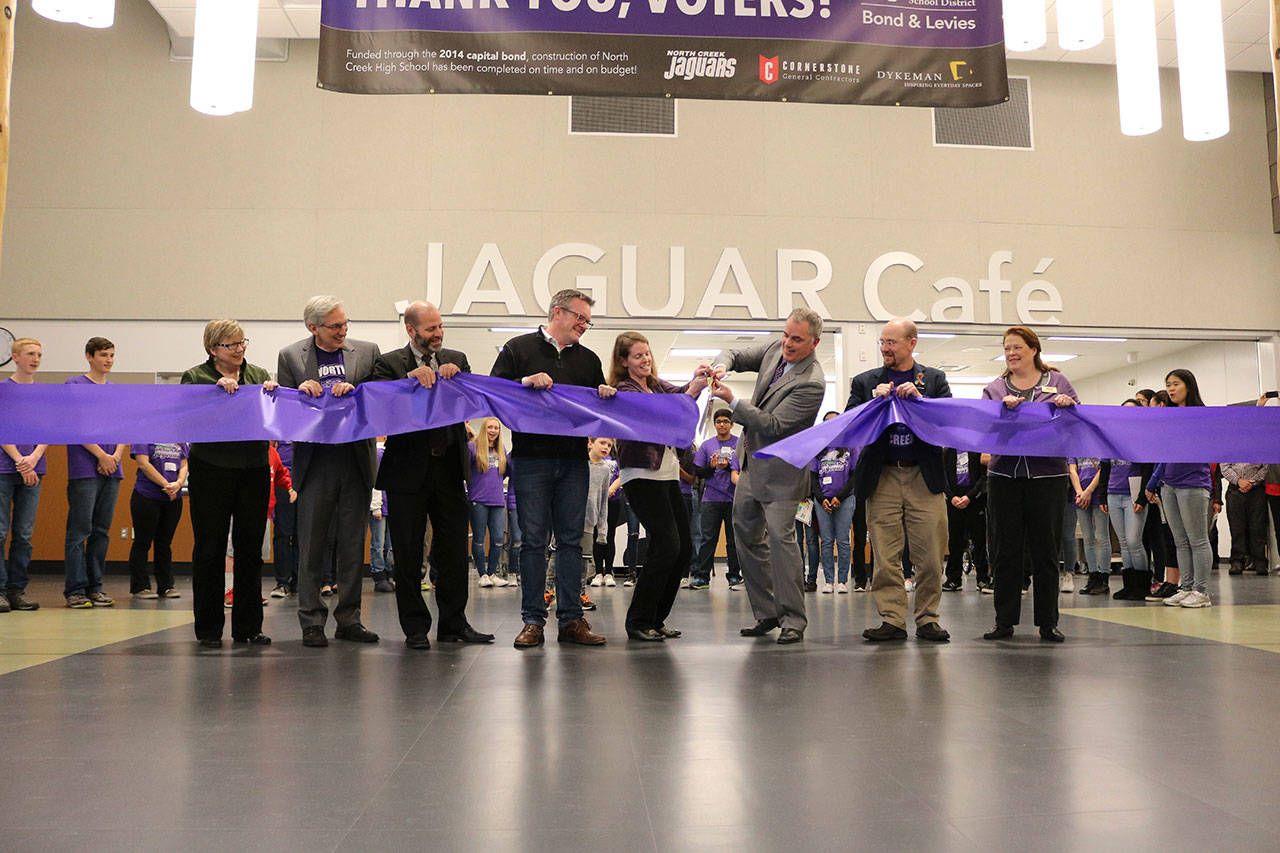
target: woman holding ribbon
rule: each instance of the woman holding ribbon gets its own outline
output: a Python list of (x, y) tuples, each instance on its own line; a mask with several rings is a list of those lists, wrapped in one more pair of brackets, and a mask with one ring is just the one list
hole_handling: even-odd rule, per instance
[[(996, 625), (983, 636), (987, 641), (1011, 637), (1020, 619), (1023, 565), (1028, 562), (1034, 583), (1034, 621), (1043, 640), (1062, 642), (1064, 637), (1058, 627), (1058, 583), (1057, 568), (1067, 496), (1068, 463), (1065, 457), (1039, 457), (992, 454), (988, 472), (988, 497), (994, 535), (991, 540)], [(1027, 402), (1046, 402), (1060, 408), (1072, 406), (1080, 402), (1074, 388), (1061, 371), (1044, 365), (1040, 338), (1026, 326), (1013, 326), (1003, 336), (1006, 371), (983, 390), (983, 399), (1000, 400), (1010, 411)]]
[[(223, 597), (224, 557), (230, 530), (234, 549), (232, 635), (234, 642), (267, 645), (272, 640), (262, 634), (261, 547), (266, 527), (271, 479), (267, 441), (193, 442), (188, 459), (190, 510), (194, 539), (192, 571), (194, 626), (198, 643), (205, 648), (221, 648), (224, 622)], [(241, 385), (261, 385), (265, 392), (277, 388), (265, 369), (248, 363), (245, 358), (248, 341), (239, 322), (229, 319), (211, 320), (204, 329), (203, 343), (209, 359), (183, 373), (181, 383), (214, 385), (227, 394), (236, 394)]]
[[(659, 641), (680, 636), (680, 632), (665, 626), (665, 620), (673, 605), (684, 569), (688, 566), (692, 547), (688, 514), (685, 510), (679, 485), (679, 465), (674, 448), (646, 442), (619, 440), (617, 454), (623, 491), (630, 506), (648, 532), (649, 548), (626, 617), (626, 632), (632, 640)], [(620, 391), (648, 393), (686, 393), (695, 399), (708, 382), (706, 373), (701, 371), (688, 384), (679, 387), (659, 379), (653, 368), (653, 359), (647, 338), (638, 332), (624, 332), (616, 338), (611, 361), (610, 384)]]

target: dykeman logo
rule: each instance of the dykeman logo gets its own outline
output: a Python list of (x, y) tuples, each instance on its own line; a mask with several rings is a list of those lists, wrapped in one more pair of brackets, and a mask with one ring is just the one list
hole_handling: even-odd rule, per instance
[(769, 58), (759, 55), (759, 79), (766, 84), (774, 84), (779, 78), (779, 55)]

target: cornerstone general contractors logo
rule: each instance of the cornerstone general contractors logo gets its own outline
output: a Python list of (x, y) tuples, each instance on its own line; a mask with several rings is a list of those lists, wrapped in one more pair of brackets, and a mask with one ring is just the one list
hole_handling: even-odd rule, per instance
[(780, 80), (825, 81), (841, 83), (861, 83), (862, 68), (860, 64), (851, 63), (786, 59), (779, 56), (768, 57), (759, 54), (759, 79), (769, 86)]
[(670, 80), (678, 78), (688, 81), (698, 78), (731, 78), (735, 76), (737, 59), (727, 57), (725, 51), (703, 50), (668, 50), (667, 54), (670, 59), (670, 66), (663, 74), (664, 79)]
[(769, 57), (759, 55), (759, 79), (766, 84), (770, 85), (776, 82), (779, 78), (779, 56)]

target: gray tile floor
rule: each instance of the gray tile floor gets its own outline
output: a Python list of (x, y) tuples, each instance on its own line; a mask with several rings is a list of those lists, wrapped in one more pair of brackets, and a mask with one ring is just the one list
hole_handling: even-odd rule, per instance
[[(277, 640), (270, 648), (198, 652), (188, 625), (0, 676), (6, 771), (0, 781), (0, 845), (7, 849), (542, 850), (1280, 850), (1280, 753), (1275, 734), (1280, 695), (1280, 654), (1064, 615), (1065, 646), (1041, 644), (1028, 624), (1013, 642), (994, 645), (979, 639), (991, 623), (992, 600), (970, 589), (943, 598), (943, 622), (956, 639), (949, 645), (866, 645), (858, 633), (877, 621), (867, 595), (808, 595), (811, 623), (804, 644), (792, 648), (736, 636), (750, 620), (745, 596), (717, 584), (708, 592), (681, 591), (671, 623), (686, 636), (659, 646), (628, 644), (621, 627), (629, 589), (592, 589), (601, 606), (590, 620), (611, 637), (605, 649), (556, 646), (520, 653), (509, 646), (520, 625), (517, 589), (472, 589), (471, 621), (500, 638), (493, 647), (449, 646), (414, 653), (401, 645), (392, 597), (366, 592), (366, 623), (385, 637), (378, 646), (301, 647), (293, 600), (270, 602), (265, 630)], [(1223, 576), (1218, 602), (1280, 604), (1280, 579)], [(41, 577), (33, 587), (47, 607), (59, 601), (59, 584)], [(176, 602), (121, 602), (122, 607), (189, 607), (189, 597)], [(1136, 606), (1064, 595), (1076, 607)], [(0, 640), (8, 619), (40, 619), (40, 613), (0, 615)]]

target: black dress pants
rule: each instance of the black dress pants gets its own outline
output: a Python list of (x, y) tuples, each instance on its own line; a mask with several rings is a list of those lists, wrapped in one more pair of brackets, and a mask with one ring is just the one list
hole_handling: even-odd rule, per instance
[(1262, 485), (1255, 486), (1248, 492), (1243, 492), (1234, 484), (1228, 488), (1226, 496), (1226, 511), (1231, 537), (1231, 560), (1233, 568), (1254, 567), (1267, 568), (1268, 527), (1267, 522), (1268, 511), (1266, 494)]
[(459, 467), (441, 462), (441, 457), (433, 457), (428, 464), (426, 477), (422, 485), (415, 491), (388, 491), (388, 529), (396, 558), (393, 569), (399, 621), (406, 637), (428, 634), (433, 622), (421, 590), (424, 542), (429, 517), (433, 531), (429, 560), (430, 566), (436, 571), (435, 592), (439, 614), (437, 633), (461, 633), (467, 625), (465, 610), (469, 594), (467, 540), (470, 512)]
[(130, 576), (130, 593), (137, 593), (150, 588), (150, 580), (147, 570), (148, 553), (154, 548), (154, 572), (157, 584), (156, 593), (162, 592), (174, 586), (172, 567), (172, 541), (182, 513), (182, 498), (160, 500), (148, 497), (135, 490), (131, 495), (130, 506), (134, 537), (129, 556)]
[(1034, 624), (1040, 627), (1052, 627), (1058, 624), (1058, 566), (1066, 492), (1062, 487), (1063, 477), (1021, 478), (990, 476), (988, 482), (988, 513), (992, 516), (994, 529), (992, 548), (994, 598), (997, 625), (1013, 626), (1019, 624), (1025, 562), (1028, 566), (1033, 582), (1033, 604)]
[(233, 538), (233, 606), (231, 616), (233, 638), (247, 639), (261, 632), (263, 617), (261, 598), (262, 545), (267, 521), (271, 471), (268, 465), (246, 468), (227, 468), (192, 458), (189, 462), (189, 493), (194, 542), (192, 561), (194, 628), (197, 639), (221, 638), (225, 622), (223, 598), (226, 548), (229, 532)]
[(989, 573), (986, 549), (986, 500), (982, 498), (961, 510), (948, 502), (947, 508), (949, 537), (948, 558), (945, 573), (948, 581), (959, 583), (963, 576), (963, 559), (969, 543), (973, 542), (973, 561), (978, 582), (987, 582)]
[(636, 479), (623, 486), (629, 504), (648, 533), (649, 548), (626, 615), (626, 626), (630, 629), (662, 628), (673, 606), (684, 570), (688, 565), (692, 549), (689, 519), (677, 481)]

